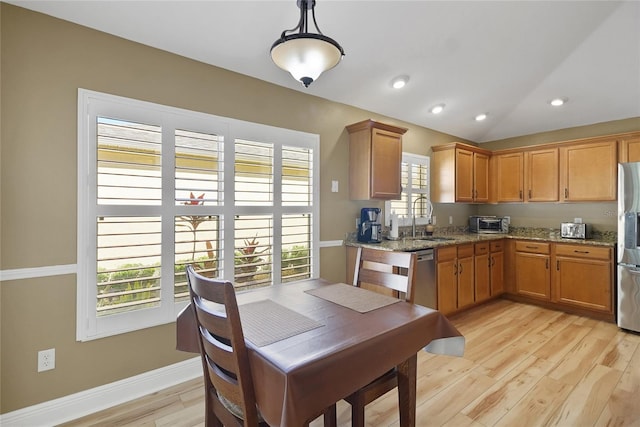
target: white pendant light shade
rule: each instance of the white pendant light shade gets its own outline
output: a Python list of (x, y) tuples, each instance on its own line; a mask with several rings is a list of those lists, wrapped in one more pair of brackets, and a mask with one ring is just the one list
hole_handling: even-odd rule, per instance
[(304, 85), (308, 87), (310, 83), (316, 80), (322, 73), (336, 66), (340, 61), (343, 55), (340, 49), (335, 45), (328, 41), (324, 40), (325, 37), (320, 38), (312, 37), (301, 37), (295, 35), (290, 37), (285, 41), (277, 44), (272, 47), (271, 54), (274, 63), (283, 70), (290, 72), (295, 79), (301, 81)]
[[(300, 19), (295, 29), (282, 31), (281, 37), (272, 44), (271, 51), (271, 57), (275, 64), (282, 69), (289, 72), (293, 77), (307, 87), (324, 72), (336, 66), (344, 55), (342, 47), (334, 40), (322, 34), (318, 28), (315, 18), (315, 0), (297, 0), (297, 4), (300, 9)], [(308, 14), (311, 10), (314, 27), (316, 27), (317, 33), (308, 33)]]

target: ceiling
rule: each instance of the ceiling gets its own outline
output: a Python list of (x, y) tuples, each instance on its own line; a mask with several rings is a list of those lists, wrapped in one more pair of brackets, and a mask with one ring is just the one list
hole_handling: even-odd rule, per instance
[[(360, 1), (316, 0), (316, 19), (322, 32), (340, 43), (347, 54), (337, 67), (321, 75), (309, 88), (305, 88), (270, 60), (269, 49), (282, 31), (296, 26), (300, 14), (295, 0), (277, 1), (63, 1), (6, 1), (17, 5), (279, 85), (478, 142), (483, 142), (551, 130), (640, 116), (640, 1)], [(400, 90), (391, 88), (391, 80), (398, 75), (410, 75), (409, 83)], [(569, 99), (563, 107), (551, 107), (548, 101), (557, 97)], [(436, 116), (428, 111), (436, 104), (445, 104), (445, 110)], [(487, 119), (481, 122), (473, 120), (478, 113), (487, 113)]]

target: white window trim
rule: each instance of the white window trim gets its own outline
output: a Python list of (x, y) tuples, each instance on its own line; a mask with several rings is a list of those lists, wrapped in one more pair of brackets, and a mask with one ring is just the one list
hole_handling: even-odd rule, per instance
[[(173, 130), (177, 127), (196, 131), (211, 132), (224, 136), (224, 204), (217, 206), (207, 206), (207, 213), (224, 217), (224, 230), (223, 241), (234, 242), (234, 215), (266, 213), (274, 215), (274, 248), (281, 248), (281, 233), (277, 232), (282, 214), (308, 213), (312, 214), (311, 263), (311, 278), (319, 277), (320, 255), (319, 247), (320, 177), (319, 135), (258, 124), (101, 93), (84, 89), (78, 89), (78, 124), (77, 261), (77, 301), (76, 340), (86, 341), (168, 323), (175, 321), (177, 314), (186, 306), (187, 302), (175, 303), (173, 296), (173, 281), (165, 278), (173, 278), (174, 252), (174, 227), (173, 218), (183, 207), (175, 205), (174, 159), (173, 140), (165, 140), (165, 129)], [(95, 150), (96, 116), (124, 117), (128, 119), (140, 118), (141, 122), (158, 123), (163, 126), (162, 197), (162, 206), (141, 206), (136, 214), (153, 215), (171, 218), (162, 222), (162, 292), (163, 298), (159, 307), (98, 318), (96, 308), (96, 240), (95, 231), (96, 205), (96, 154)], [(234, 207), (234, 154), (233, 143), (237, 138), (275, 143), (276, 149), (284, 145), (311, 148), (313, 152), (313, 203), (311, 207), (283, 206), (278, 205), (280, 176), (276, 172), (274, 192), (274, 207), (260, 208), (246, 206)], [(233, 244), (225, 246), (223, 269), (225, 279), (233, 281), (234, 267)], [(280, 250), (274, 250), (272, 265), (279, 266), (281, 258)], [(273, 268), (273, 284), (280, 283), (281, 273), (279, 268)], [(115, 214), (129, 214), (120, 205), (109, 208)]]
[[(398, 219), (399, 226), (411, 226), (412, 224), (413, 207), (411, 201), (412, 194), (418, 194), (426, 196), (429, 201), (431, 201), (430, 195), (431, 183), (430, 176), (429, 179), (426, 190), (410, 188), (402, 188), (402, 193), (407, 194), (408, 208), (407, 206), (408, 217), (402, 217)], [(430, 172), (430, 157), (411, 153), (403, 152), (402, 155), (402, 162), (404, 163), (426, 165)], [(385, 224), (388, 228), (390, 225), (391, 201), (385, 201), (385, 212), (389, 213), (384, 217)], [(416, 217), (416, 225), (428, 225), (430, 218), (426, 217)], [(411, 173), (411, 168), (409, 168), (409, 173)], [(411, 182), (410, 176), (408, 181)]]

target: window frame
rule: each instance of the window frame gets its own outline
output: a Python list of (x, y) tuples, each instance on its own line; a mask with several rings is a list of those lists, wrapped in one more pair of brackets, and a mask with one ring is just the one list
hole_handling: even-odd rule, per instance
[[(413, 207), (412, 202), (412, 198), (414, 194), (424, 195), (431, 203), (430, 192), (431, 188), (430, 161), (430, 157), (406, 152), (402, 152), (402, 164), (407, 163), (408, 175), (408, 184), (412, 182), (411, 176), (412, 170), (411, 165), (415, 164), (425, 166), (427, 170), (428, 181), (427, 179), (427, 189), (414, 188), (409, 186), (401, 188), (401, 197), (406, 194), (406, 202), (407, 216), (400, 216), (398, 219), (399, 226), (408, 226), (412, 225)], [(385, 226), (389, 227), (391, 215), (393, 209), (392, 202), (398, 202), (398, 200), (387, 200), (385, 203)], [(429, 222), (429, 218), (425, 216), (416, 217), (416, 225), (427, 225)]]
[[(77, 226), (77, 292), (76, 337), (77, 341), (87, 341), (173, 322), (181, 310), (187, 305), (187, 301), (176, 302), (173, 293), (175, 253), (175, 217), (181, 215), (218, 215), (224, 225), (221, 234), (224, 252), (222, 270), (224, 279), (234, 281), (234, 243), (234, 219), (236, 215), (273, 215), (273, 244), (272, 269), (274, 286), (281, 283), (281, 238), (282, 217), (291, 214), (310, 214), (312, 219), (310, 242), (311, 260), (311, 278), (319, 277), (320, 258), (319, 253), (320, 172), (319, 135), (227, 118), (78, 88), (78, 130), (77, 151), (78, 155)], [(162, 218), (161, 269), (161, 301), (159, 307), (139, 309), (130, 312), (98, 317), (96, 307), (97, 240), (96, 221), (98, 212), (116, 216), (158, 216)], [(162, 126), (162, 153), (161, 158), (162, 202), (159, 206), (97, 205), (97, 117), (109, 117), (155, 124)], [(176, 203), (175, 184), (175, 133), (176, 129), (223, 135), (222, 149), (223, 157), (223, 200), (217, 205), (187, 206)], [(274, 186), (272, 206), (235, 206), (234, 199), (235, 190), (234, 169), (235, 158), (234, 141), (241, 139), (272, 143), (277, 154), (274, 164)], [(312, 150), (312, 200), (309, 206), (283, 206), (280, 194), (282, 182), (282, 149), (286, 146), (308, 148)]]

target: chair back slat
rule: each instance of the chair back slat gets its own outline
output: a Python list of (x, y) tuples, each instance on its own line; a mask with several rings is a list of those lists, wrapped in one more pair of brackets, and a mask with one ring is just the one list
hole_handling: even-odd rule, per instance
[(396, 252), (364, 248), (358, 248), (354, 277), (354, 286), (360, 286), (363, 284), (374, 285), (373, 290), (379, 291), (378, 287), (404, 293), (405, 300), (413, 303), (414, 287), (415, 253), (407, 252)]

